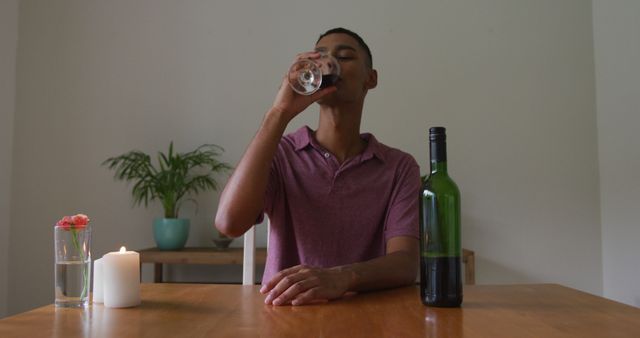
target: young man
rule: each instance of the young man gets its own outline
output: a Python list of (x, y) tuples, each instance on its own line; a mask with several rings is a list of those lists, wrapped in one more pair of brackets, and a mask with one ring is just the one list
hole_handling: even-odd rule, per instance
[[(322, 89), (310, 96), (299, 95), (291, 89), (285, 76), (271, 109), (266, 113), (263, 122), (222, 193), (215, 223), (220, 231), (231, 236), (240, 236), (266, 213), (271, 221), (270, 244), (261, 292), (268, 294), (264, 303), (276, 305), (299, 305), (336, 299), (350, 292), (396, 287), (413, 283), (416, 277), (419, 255), (418, 228), (418, 194), (420, 186), (419, 167), (410, 155), (381, 144), (370, 134), (359, 134), (365, 94), (377, 86), (377, 72), (373, 69), (370, 49), (356, 33), (338, 27), (321, 35), (316, 44), (314, 52), (299, 54), (296, 59), (320, 57), (318, 52), (327, 52), (337, 59), (341, 68), (340, 78), (334, 86)], [(315, 101), (320, 105), (319, 125), (315, 131), (305, 127), (283, 137), (284, 130), (290, 121)]]

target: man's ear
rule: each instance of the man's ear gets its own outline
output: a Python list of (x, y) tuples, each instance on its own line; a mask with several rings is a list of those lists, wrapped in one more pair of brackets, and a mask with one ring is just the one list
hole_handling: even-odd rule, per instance
[(374, 69), (370, 69), (368, 73), (368, 76), (366, 81), (365, 82), (365, 88), (368, 90), (372, 89), (376, 87), (378, 82), (378, 75), (376, 70)]

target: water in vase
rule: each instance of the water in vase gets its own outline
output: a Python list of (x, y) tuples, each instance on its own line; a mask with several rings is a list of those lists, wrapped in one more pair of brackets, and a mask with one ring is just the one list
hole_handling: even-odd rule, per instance
[(90, 259), (84, 262), (80, 261), (67, 261), (57, 262), (55, 268), (55, 305), (65, 307), (85, 307), (88, 303), (90, 268)]

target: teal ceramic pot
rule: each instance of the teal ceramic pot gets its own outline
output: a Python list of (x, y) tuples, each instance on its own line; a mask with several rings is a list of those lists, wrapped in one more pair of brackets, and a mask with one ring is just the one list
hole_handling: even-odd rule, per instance
[(184, 247), (188, 238), (190, 223), (190, 219), (174, 218), (158, 218), (154, 220), (153, 225), (154, 238), (157, 246), (160, 250), (180, 250)]

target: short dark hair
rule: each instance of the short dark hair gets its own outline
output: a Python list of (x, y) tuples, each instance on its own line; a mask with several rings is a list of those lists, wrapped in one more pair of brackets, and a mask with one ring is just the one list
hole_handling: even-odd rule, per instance
[(368, 57), (367, 61), (367, 65), (372, 68), (372, 55), (370, 50), (368, 46), (360, 36), (356, 33), (350, 30), (340, 27), (334, 28), (327, 31), (320, 35), (320, 36), (316, 42), (316, 44), (324, 37), (331, 34), (344, 34), (348, 35), (356, 40), (360, 46), (364, 49)]

